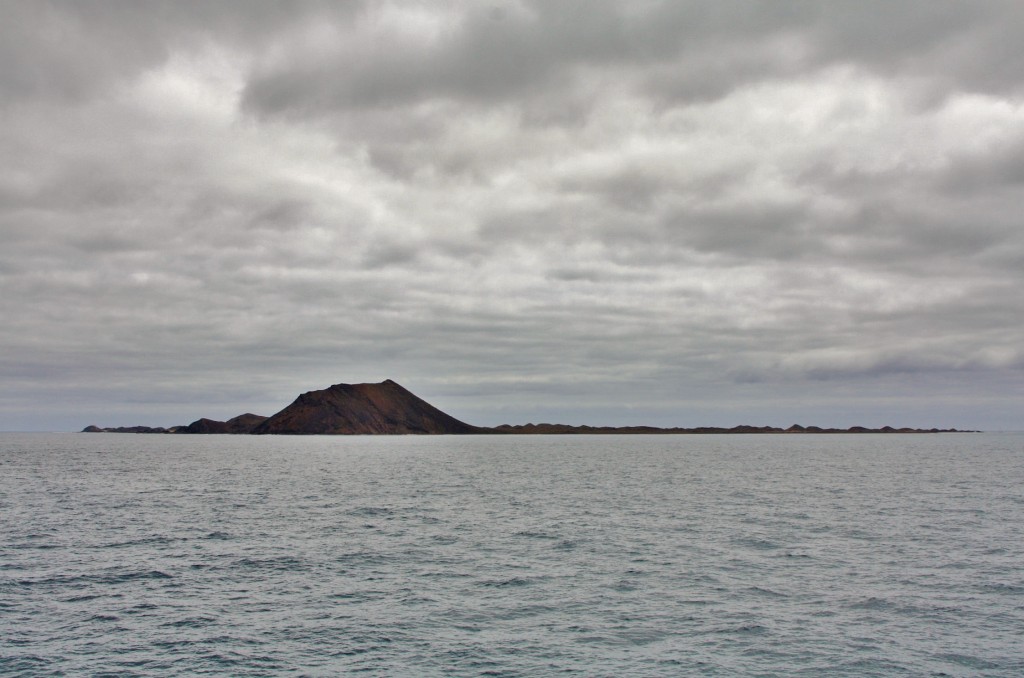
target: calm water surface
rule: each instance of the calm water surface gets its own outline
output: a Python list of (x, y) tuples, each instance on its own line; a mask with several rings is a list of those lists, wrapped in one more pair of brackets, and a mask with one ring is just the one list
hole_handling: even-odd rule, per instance
[(847, 675), (1024, 676), (1024, 434), (811, 436), (269, 437), (102, 434), (0, 434), (0, 675), (323, 675), (498, 676)]

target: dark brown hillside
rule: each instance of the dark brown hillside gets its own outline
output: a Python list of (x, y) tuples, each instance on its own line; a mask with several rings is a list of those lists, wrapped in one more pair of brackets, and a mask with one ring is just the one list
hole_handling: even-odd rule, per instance
[(339, 435), (380, 434), (460, 434), (484, 432), (480, 429), (453, 418), (421, 399), (391, 380), (375, 384), (337, 384), (323, 390), (307, 392), (299, 396), (294, 402), (253, 429), (253, 434), (335, 434)]

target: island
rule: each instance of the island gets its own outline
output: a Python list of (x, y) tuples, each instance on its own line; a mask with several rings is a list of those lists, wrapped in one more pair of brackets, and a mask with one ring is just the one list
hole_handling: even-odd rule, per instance
[(336, 384), (324, 389), (303, 393), (284, 409), (269, 417), (248, 413), (223, 421), (201, 418), (187, 425), (164, 427), (135, 426), (102, 428), (94, 425), (86, 426), (82, 432), (96, 433), (301, 435), (517, 435), (588, 434), (834, 434), (971, 432), (954, 429), (930, 429), (882, 427), (878, 428), (853, 427), (845, 429), (794, 425), (787, 428), (742, 425), (733, 427), (661, 428), (650, 426), (629, 426), (619, 427), (555, 424), (548, 423), (486, 427), (475, 426), (459, 420), (431, 405), (394, 381), (388, 379), (380, 383)]

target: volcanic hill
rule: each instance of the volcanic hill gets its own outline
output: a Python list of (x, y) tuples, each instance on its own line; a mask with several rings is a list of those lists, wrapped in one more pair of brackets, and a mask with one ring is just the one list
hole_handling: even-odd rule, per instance
[(336, 384), (326, 389), (303, 393), (290, 405), (253, 428), (252, 434), (461, 434), (483, 432), (478, 428), (460, 421), (436, 408), (390, 379), (380, 383)]

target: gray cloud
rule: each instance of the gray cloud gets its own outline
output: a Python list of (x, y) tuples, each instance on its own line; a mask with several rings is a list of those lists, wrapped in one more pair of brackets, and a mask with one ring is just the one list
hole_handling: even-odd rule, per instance
[(7, 1), (0, 26), (0, 315), (0, 428), (79, 428), (86, 424), (181, 423), (200, 417), (277, 410), (301, 391), (340, 381), (397, 380), (464, 419), (485, 424), (533, 420), (680, 425), (759, 423), (945, 425), (1019, 428), (1024, 338), (1024, 236), (1017, 201), (1024, 163), (1020, 10), (1010, 2), (787, 3), (703, 2), (288, 3), (73, 3)]

